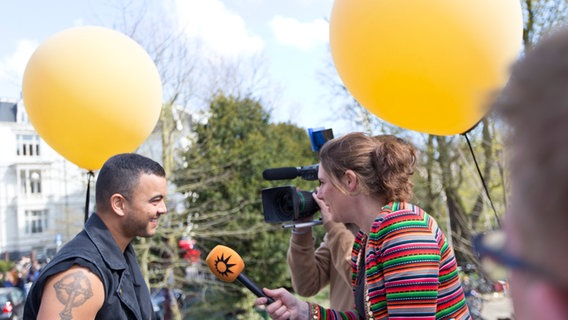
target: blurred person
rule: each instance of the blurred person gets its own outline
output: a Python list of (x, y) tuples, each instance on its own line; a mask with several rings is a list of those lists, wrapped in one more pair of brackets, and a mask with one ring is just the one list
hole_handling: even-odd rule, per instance
[(565, 246), (568, 242), (566, 200), (568, 193), (568, 86), (568, 27), (563, 27), (542, 37), (538, 43), (526, 51), (525, 56), (519, 59), (513, 67), (509, 81), (496, 100), (493, 107), (508, 125), (507, 151), (510, 179), (510, 198), (503, 225), (503, 231), (488, 232), (477, 237), (474, 242), (486, 271), (497, 278), (504, 278), (502, 266), (509, 270), (509, 287), (516, 319), (545, 319), (549, 320), (568, 319), (568, 274), (565, 269), (568, 264), (568, 253)]
[(457, 264), (453, 250), (434, 219), (420, 208), (408, 202), (413, 194), (410, 178), (414, 171), (416, 151), (413, 145), (394, 136), (389, 135), (370, 137), (362, 133), (352, 133), (326, 142), (320, 150), (320, 166), (318, 172), (320, 185), (317, 189), (317, 196), (329, 209), (331, 219), (336, 222), (356, 224), (359, 230), (352, 248), (352, 283), (355, 305), (350, 311), (338, 311), (300, 300), (283, 288), (273, 290), (264, 289), (265, 294), (273, 298), (274, 302), (268, 305), (265, 297), (256, 298), (256, 306), (265, 305), (266, 310), (273, 319), (382, 319), (395, 318), (446, 319), (471, 319), (459, 277)]
[(33, 249), (30, 254), (29, 264), (28, 273), (26, 278), (26, 282), (34, 282), (37, 277), (38, 276), (42, 266), (41, 265), (37, 258), (37, 252)]
[(24, 281), (22, 278), (17, 266), (12, 266), (10, 270), (5, 273), (3, 283), (4, 287), (17, 287), (23, 290), (24, 290)]
[(32, 283), (36, 280), (39, 275), (41, 271), (42, 265), (37, 260), (33, 260), (30, 266), (27, 277), (26, 276), (26, 281)]
[[(353, 224), (346, 224), (332, 221), (329, 216), (329, 209), (314, 193), (313, 197), (319, 205), (325, 233), (323, 240), (316, 249), (315, 240), (311, 227), (293, 228), (287, 255), (287, 259), (294, 292), (303, 297), (310, 297), (315, 295), (329, 284), (329, 294), (330, 308), (338, 310), (350, 310), (354, 304), (351, 282), (351, 252), (355, 236), (359, 229)], [(296, 222), (310, 221), (310, 218)]]
[(26, 274), (25, 279), (24, 290), (26, 295), (28, 294), (33, 283), (34, 282), (35, 282), (39, 275), (41, 271), (42, 266), (41, 265), (37, 260), (33, 259), (32, 259)]
[(13, 287), (15, 286), (15, 282), (14, 277), (11, 271), (7, 271), (3, 273), (2, 280), (2, 287)]
[(152, 304), (148, 288), (140, 271), (132, 244), (135, 237), (151, 237), (156, 231), (160, 216), (166, 213), (166, 179), (163, 167), (151, 159), (132, 153), (114, 155), (106, 161), (100, 170), (96, 183), (96, 209), (86, 222), (83, 230), (74, 238), (62, 247), (49, 263), (42, 268), (40, 273), (30, 290), (25, 306), (24, 319), (150, 319), (152, 315)]

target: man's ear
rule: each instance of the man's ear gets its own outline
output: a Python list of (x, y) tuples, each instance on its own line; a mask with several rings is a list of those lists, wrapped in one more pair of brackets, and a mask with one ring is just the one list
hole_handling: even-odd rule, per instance
[(344, 175), (343, 180), (343, 181), (349, 192), (354, 192), (357, 188), (357, 183), (358, 183), (356, 174), (351, 170), (347, 170)]
[(117, 193), (116, 193), (111, 196), (110, 200), (110, 204), (112, 209), (116, 214), (120, 216), (124, 216), (125, 215), (125, 211), (126, 199), (121, 194)]

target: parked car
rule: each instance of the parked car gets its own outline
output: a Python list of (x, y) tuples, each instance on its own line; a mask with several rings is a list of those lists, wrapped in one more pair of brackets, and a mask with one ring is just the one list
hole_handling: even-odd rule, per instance
[(24, 306), (25, 302), (25, 297), (24, 292), (20, 288), (14, 287), (6, 287), (4, 288), (0, 288), (0, 319), (2, 320), (6, 319), (15, 320), (23, 319)]

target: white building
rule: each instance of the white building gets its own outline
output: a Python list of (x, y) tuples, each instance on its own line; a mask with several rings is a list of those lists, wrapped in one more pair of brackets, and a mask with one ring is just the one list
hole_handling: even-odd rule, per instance
[[(87, 171), (66, 160), (45, 143), (37, 133), (28, 120), (22, 100), (16, 101), (0, 100), (0, 247), (0, 259), (16, 259), (22, 255), (28, 255), (34, 249), (39, 257), (53, 255), (59, 247), (79, 232), (84, 224), (88, 178)], [(91, 213), (95, 194), (90, 191), (89, 208)], [(94, 182), (91, 180), (91, 190), (94, 190)]]

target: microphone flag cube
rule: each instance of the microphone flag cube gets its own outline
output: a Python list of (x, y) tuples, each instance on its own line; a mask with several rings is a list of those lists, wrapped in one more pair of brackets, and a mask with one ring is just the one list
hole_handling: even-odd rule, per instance
[(217, 245), (208, 255), (206, 258), (206, 262), (213, 274), (219, 279), (226, 282), (233, 282), (240, 275), (244, 268), (244, 261), (237, 252), (230, 248), (222, 245)]

